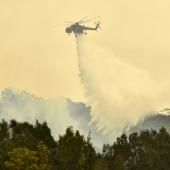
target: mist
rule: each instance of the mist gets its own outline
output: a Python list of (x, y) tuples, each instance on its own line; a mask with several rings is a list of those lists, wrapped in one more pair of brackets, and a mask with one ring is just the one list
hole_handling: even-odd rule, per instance
[(10, 120), (14, 119), (20, 122), (28, 122), (34, 124), (37, 119), (40, 123), (46, 121), (51, 130), (53, 137), (57, 140), (60, 135), (64, 134), (67, 127), (72, 126), (75, 130), (79, 130), (86, 138), (88, 135), (90, 131), (91, 133), (92, 141), (97, 149), (101, 150), (103, 144), (106, 143), (113, 142), (113, 136), (108, 135), (106, 136), (99, 132), (96, 132), (95, 125), (87, 126), (91, 119), (90, 112), (91, 112), (91, 108), (80, 102), (74, 102), (69, 99), (58, 97), (51, 99), (43, 99), (45, 98), (35, 96), (28, 92), (14, 89), (6, 88), (1, 92), (0, 97), (0, 121), (4, 119), (9, 122)]
[[(164, 108), (169, 106), (169, 87), (170, 83), (169, 76), (170, 69), (169, 65), (170, 59), (170, 36), (169, 32), (170, 28), (170, 1), (166, 0), (145, 0), (141, 1), (131, 0), (114, 1), (110, 0), (92, 1), (88, 0), (83, 4), (80, 0), (70, 1), (66, 0), (60, 1), (53, 0), (45, 1), (40, 0), (34, 1), (16, 1), (9, 0), (0, 2), (0, 19), (1, 23), (0, 32), (1, 39), (0, 40), (0, 90), (9, 87), (26, 91), (37, 96), (41, 96), (46, 99), (39, 102), (45, 116), (42, 113), (39, 109), (34, 110), (39, 104), (34, 104), (28, 101), (29, 105), (23, 105), (30, 111), (24, 112), (26, 108), (21, 105), (5, 105), (1, 114), (10, 119), (12, 117), (21, 120), (28, 120), (33, 121), (34, 118), (46, 119), (58, 126), (54, 128), (62, 133), (67, 125), (75, 124), (77, 127), (78, 122), (74, 122), (74, 118), (68, 116), (66, 106), (63, 102), (57, 104), (51, 99), (63, 97), (64, 98), (69, 98), (74, 101), (83, 102), (87, 101), (88, 105), (92, 107), (91, 122), (95, 122), (97, 129), (106, 133), (115, 129), (122, 129), (134, 124), (146, 114), (151, 111)], [(98, 33), (90, 32), (82, 41), (78, 39), (79, 54), (79, 66), (80, 70), (77, 69), (76, 53), (74, 41), (74, 36), (69, 36), (64, 33), (65, 27), (56, 27), (57, 24), (63, 24), (65, 20), (73, 21), (77, 21), (85, 16), (93, 17), (101, 16), (100, 20), (102, 29)], [(88, 26), (94, 26), (94, 22), (86, 24)], [(84, 87), (85, 98), (82, 92), (82, 84)], [(53, 119), (58, 115), (57, 121)], [(80, 72), (80, 78), (79, 80), (78, 71)], [(46, 109), (41, 105), (45, 105)], [(16, 108), (20, 108), (17, 112)]]
[(121, 133), (125, 130), (135, 125), (147, 115), (168, 105), (167, 100), (167, 96), (164, 95), (168, 92), (168, 88), (165, 87), (165, 82), (160, 82), (153, 78), (155, 77), (142, 68), (136, 66), (129, 62), (122, 60), (118, 57), (114, 55), (114, 52), (106, 48), (95, 45), (94, 46), (94, 42), (88, 41), (88, 37), (82, 36), (78, 36), (76, 39), (77, 52), (78, 56), (78, 62), (80, 74), (79, 74), (81, 81), (84, 86), (84, 92), (87, 98), (87, 102), (91, 107), (91, 117), (92, 115), (91, 123), (95, 122), (97, 130), (101, 131), (104, 133)]
[(66, 128), (71, 125), (75, 127), (76, 128), (78, 128), (78, 124), (76, 120), (70, 115), (70, 112), (68, 108), (68, 104), (67, 100), (63, 98), (59, 98), (46, 100), (42, 98), (32, 95), (25, 91), (14, 90), (10, 89), (5, 89), (1, 92), (0, 103), (0, 119), (4, 119), (8, 121), (12, 119), (14, 119), (18, 121), (27, 121), (34, 124), (36, 120), (42, 122), (46, 121), (51, 129), (52, 129), (52, 133), (55, 138), (57, 139), (59, 134), (60, 134), (64, 133)]

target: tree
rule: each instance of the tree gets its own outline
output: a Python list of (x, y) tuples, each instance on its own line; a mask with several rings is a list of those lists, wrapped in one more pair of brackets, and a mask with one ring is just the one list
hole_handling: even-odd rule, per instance
[(0, 121), (0, 168), (1, 170), (5, 169), (5, 165), (4, 163), (8, 156), (7, 153), (11, 148), (10, 138), (9, 131), (9, 126), (7, 122), (3, 119), (1, 123)]
[(40, 170), (38, 166), (38, 157), (35, 155), (37, 154), (36, 151), (31, 151), (26, 148), (19, 148), (15, 149), (11, 152), (9, 152), (9, 160), (5, 162), (6, 168), (9, 170)]
[(17, 148), (13, 150), (14, 151), (8, 153), (9, 159), (5, 163), (7, 169), (10, 170), (50, 170), (48, 163), (48, 158), (49, 152), (47, 147), (41, 143), (37, 146), (37, 151), (32, 151), (26, 148)]
[(82, 153), (80, 159), (81, 160), (83, 160), (83, 164), (80, 164), (80, 167), (85, 170), (92, 170), (93, 165), (96, 159), (96, 154), (95, 149), (94, 149), (92, 144), (91, 141), (91, 134), (90, 132), (86, 140), (84, 140), (82, 149)]
[(56, 143), (53, 138), (51, 134), (51, 131), (49, 127), (48, 127), (46, 122), (43, 122), (42, 124), (37, 121), (35, 125), (33, 125), (27, 122), (20, 122), (22, 123), (15, 121), (17, 120), (11, 120), (10, 124), (11, 132), (11, 136), (12, 136), (11, 140), (15, 147), (25, 147), (29, 149), (34, 150), (36, 149), (38, 143), (41, 141), (49, 148), (52, 148), (56, 146)]
[(42, 170), (49, 170), (50, 169), (49, 162), (49, 153), (50, 153), (47, 146), (45, 145), (41, 142), (40, 142), (37, 147), (37, 151), (38, 161), (39, 169)]
[(11, 136), (11, 141), (15, 148), (16, 147), (25, 147), (32, 150), (36, 149), (37, 141), (36, 142), (36, 137), (34, 137), (33, 133), (34, 129), (33, 125), (26, 122), (21, 122), (23, 123), (18, 122), (15, 120), (11, 120), (10, 124)]
[(115, 152), (113, 146), (111, 146), (108, 144), (104, 144), (103, 147), (103, 151), (102, 155), (103, 159), (107, 162), (107, 167), (108, 165), (109, 170), (113, 169), (114, 159)]
[(126, 134), (122, 134), (121, 137), (118, 137), (116, 142), (113, 144), (114, 156), (113, 161), (113, 165), (115, 169), (116, 170), (124, 170), (124, 163), (128, 158), (130, 154), (130, 148)]
[(95, 153), (95, 151), (90, 142), (90, 140), (85, 141), (84, 136), (80, 135), (79, 131), (74, 132), (73, 128), (71, 127), (70, 127), (66, 129), (66, 133), (62, 136), (59, 137), (59, 140), (57, 144), (56, 155), (55, 160), (57, 168), (61, 170), (78, 170), (82, 169), (87, 170), (91, 170), (92, 168), (92, 163)]
[(7, 142), (9, 139), (9, 127), (7, 122), (3, 119), (1, 123), (0, 124), (0, 142), (2, 143), (3, 142)]
[(105, 159), (101, 158), (100, 158), (96, 159), (96, 161), (94, 163), (93, 170), (108, 170), (108, 165)]
[(113, 165), (114, 169), (115, 170), (124, 170), (124, 161), (123, 154), (119, 153), (117, 154), (116, 155), (114, 161), (114, 167)]
[(34, 126), (33, 135), (39, 143), (39, 141), (43, 141), (43, 142), (48, 148), (52, 148), (56, 147), (56, 141), (55, 143), (54, 139), (51, 134), (51, 130), (48, 126), (46, 122), (40, 123), (39, 124), (38, 120), (36, 120), (36, 125)]
[(130, 135), (129, 138), (131, 152), (129, 156), (125, 162), (125, 169), (128, 170), (141, 170), (145, 169), (150, 170), (168, 170), (170, 165), (170, 159), (169, 161), (170, 153), (170, 137), (169, 135), (164, 128), (161, 128), (159, 132), (153, 131), (155, 130), (147, 131), (149, 130), (141, 131), (139, 135), (133, 134)]

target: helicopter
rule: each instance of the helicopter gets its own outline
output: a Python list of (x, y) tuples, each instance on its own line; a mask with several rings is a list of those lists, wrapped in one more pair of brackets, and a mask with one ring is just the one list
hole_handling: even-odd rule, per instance
[(95, 23), (97, 25), (94, 27), (88, 27), (81, 24), (89, 22), (93, 19), (87, 19), (89, 20), (85, 19), (88, 17), (84, 17), (84, 18), (76, 22), (65, 21), (65, 22), (70, 23), (71, 23), (71, 25), (67, 27), (66, 26), (65, 32), (69, 34), (74, 33), (75, 37), (77, 37), (79, 35), (83, 34), (87, 34), (87, 32), (85, 31), (90, 30), (96, 30), (100, 27), (100, 23), (99, 22)]

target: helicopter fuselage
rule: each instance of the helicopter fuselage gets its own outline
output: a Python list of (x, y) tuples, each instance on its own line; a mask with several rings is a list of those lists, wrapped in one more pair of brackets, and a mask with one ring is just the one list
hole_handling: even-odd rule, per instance
[(99, 23), (95, 25), (97, 26), (93, 28), (91, 27), (87, 27), (83, 25), (78, 24), (80, 23), (76, 23), (72, 25), (71, 26), (66, 28), (65, 31), (65, 32), (69, 34), (74, 33), (76, 37), (78, 34), (84, 34), (85, 33), (86, 35), (86, 32), (84, 31), (89, 30), (97, 30), (99, 26)]

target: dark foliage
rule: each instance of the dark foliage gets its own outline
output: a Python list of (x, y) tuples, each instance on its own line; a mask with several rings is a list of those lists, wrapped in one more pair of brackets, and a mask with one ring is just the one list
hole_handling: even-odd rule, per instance
[(49, 128), (46, 122), (40, 124), (37, 120), (35, 126), (27, 122), (18, 122), (13, 120), (9, 123), (4, 120), (0, 121), (0, 170), (10, 170), (10, 167), (15, 168), (16, 161), (20, 161), (20, 166), (17, 167), (17, 170), (22, 170), (22, 166), (29, 164), (27, 169), (31, 169), (58, 170), (141, 170), (145, 169), (150, 170), (169, 170), (170, 164), (170, 136), (166, 129), (162, 127), (159, 131), (151, 130), (144, 130), (139, 133), (135, 132), (129, 135), (123, 134), (111, 145), (107, 144), (103, 146), (103, 152), (97, 154), (91, 142), (90, 135), (86, 138), (77, 131), (74, 131), (72, 127), (67, 127), (65, 134), (59, 137), (58, 141), (55, 141), (52, 136)]

